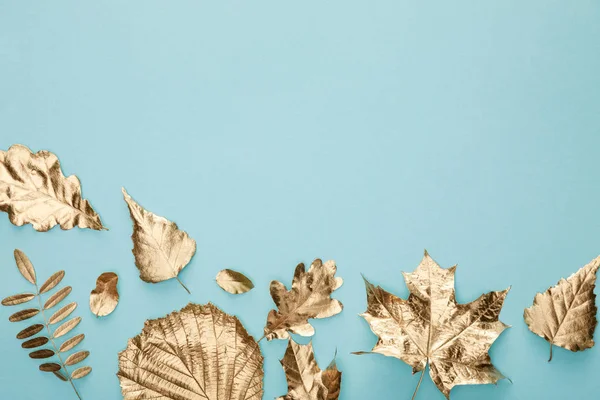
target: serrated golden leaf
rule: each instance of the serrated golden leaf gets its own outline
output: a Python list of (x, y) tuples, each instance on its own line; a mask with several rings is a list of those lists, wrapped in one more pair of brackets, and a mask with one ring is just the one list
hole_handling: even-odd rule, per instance
[(66, 286), (58, 291), (54, 294), (48, 298), (44, 305), (44, 310), (50, 309), (58, 304), (70, 294), (72, 290), (72, 286)]
[(440, 391), (449, 399), (451, 389), (458, 385), (495, 383), (504, 377), (493, 365), (488, 353), (489, 349), (495, 340), (508, 326), (498, 320), (508, 290), (487, 293), (470, 303), (462, 304), (456, 303), (454, 284), (455, 266), (444, 270), (426, 253), (414, 273), (403, 273), (410, 294), (407, 300), (402, 299), (365, 280), (368, 306), (367, 311), (361, 315), (369, 324), (379, 339), (372, 352), (395, 357), (405, 362), (413, 368), (413, 374), (422, 371), (421, 380), (428, 365), (430, 376)]
[(55, 273), (43, 283), (39, 290), (39, 293), (42, 294), (47, 292), (51, 290), (55, 287), (61, 282), (65, 275), (65, 271), (62, 271), (62, 270)]
[(524, 311), (524, 319), (530, 330), (550, 343), (550, 362), (552, 358), (552, 347), (556, 345), (574, 352), (584, 350), (594, 346), (593, 336), (597, 323), (596, 315), (597, 311), (594, 291), (597, 271), (600, 266), (600, 255), (566, 279), (561, 279), (556, 286), (550, 288), (543, 293), (536, 294), (533, 305)]
[(305, 336), (314, 336), (314, 328), (307, 320), (331, 317), (341, 312), (343, 308), (342, 302), (331, 298), (331, 294), (344, 284), (342, 278), (334, 277), (337, 270), (334, 260), (323, 263), (320, 259), (315, 259), (307, 272), (303, 263), (296, 267), (292, 284), (292, 289), (288, 291), (284, 284), (278, 281), (271, 281), (270, 292), (274, 302), (278, 306), (278, 311), (272, 310), (268, 315), (264, 333), (267, 340), (289, 338), (289, 332)]
[(132, 251), (135, 258), (135, 263), (140, 272), (140, 277), (143, 281), (151, 283), (161, 282), (169, 279), (176, 278), (189, 294), (187, 287), (178, 278), (179, 273), (191, 260), (196, 250), (196, 242), (185, 231), (179, 230), (177, 224), (146, 210), (131, 198), (123, 187), (122, 191), (129, 210), (133, 225), (132, 241), (134, 246)]
[(190, 303), (180, 311), (172, 313), (163, 318), (147, 321), (141, 334), (129, 340), (127, 348), (119, 354), (119, 368), (118, 375), (124, 400), (176, 399), (181, 400), (211, 399), (216, 400), (261, 400), (263, 392), (263, 359), (258, 344), (246, 331), (238, 319), (223, 312), (212, 304), (200, 305)]
[(91, 291), (89, 305), (90, 303), (90, 310), (97, 316), (107, 316), (115, 310), (119, 301), (119, 294), (117, 289), (118, 277), (114, 272), (105, 272), (98, 277), (96, 283), (96, 288)]
[(78, 178), (74, 175), (67, 177), (63, 175), (58, 158), (54, 154), (47, 151), (40, 151), (34, 155), (25, 145), (13, 145), (6, 151), (0, 151), (0, 210), (8, 213), (10, 221), (16, 226), (20, 226), (30, 223), (36, 231), (45, 232), (57, 225), (66, 230), (75, 227), (103, 230), (104, 228), (97, 213), (93, 210), (89, 202), (81, 197), (81, 186)]
[(59, 349), (59, 352), (66, 352), (72, 349), (78, 345), (85, 337), (85, 335), (83, 334), (79, 334), (67, 340), (62, 343)]
[(22, 293), (24, 294), (19, 294), (10, 296), (3, 299), (1, 303), (4, 306), (12, 306), (22, 304), (30, 301), (36, 297), (36, 295), (32, 293)]
[(75, 317), (63, 323), (57, 327), (53, 334), (53, 338), (58, 338), (65, 335), (66, 334), (76, 327), (81, 321), (81, 317)]
[(31, 262), (25, 253), (18, 249), (14, 249), (14, 255), (15, 261), (18, 269), (24, 278), (34, 285), (36, 284), (36, 273), (34, 268)]
[(240, 294), (245, 293), (251, 290), (254, 286), (251, 280), (243, 274), (233, 270), (229, 269), (224, 269), (217, 274), (216, 279), (217, 284), (224, 290), (232, 294)]
[(286, 351), (282, 360), (280, 361), (285, 372), (288, 385), (288, 394), (277, 399), (278, 400), (337, 400), (340, 394), (342, 373), (337, 368), (334, 360), (325, 371), (321, 371), (315, 360), (312, 344), (302, 345), (296, 343), (290, 338)]

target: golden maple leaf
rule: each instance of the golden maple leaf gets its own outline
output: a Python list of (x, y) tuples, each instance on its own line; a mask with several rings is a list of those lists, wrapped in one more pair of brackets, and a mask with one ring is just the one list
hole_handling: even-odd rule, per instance
[(402, 299), (365, 280), (368, 306), (367, 311), (361, 315), (370, 324), (372, 331), (380, 338), (371, 352), (396, 357), (413, 367), (413, 373), (423, 372), (413, 396), (415, 398), (427, 366), (431, 378), (441, 392), (449, 399), (451, 389), (458, 385), (495, 383), (504, 377), (492, 364), (488, 351), (495, 340), (508, 326), (498, 320), (508, 290), (486, 293), (474, 301), (466, 304), (457, 304), (455, 297), (454, 278), (456, 266), (443, 270), (425, 251), (422, 261), (413, 273), (403, 273), (410, 294), (407, 300)]
[(314, 355), (312, 344), (302, 345), (298, 344), (290, 338), (287, 349), (282, 360), (280, 361), (285, 372), (288, 385), (288, 394), (277, 399), (278, 400), (337, 400), (340, 394), (342, 373), (338, 370), (334, 359), (326, 369), (322, 372), (317, 364)]
[(593, 336), (597, 323), (596, 316), (597, 310), (594, 291), (597, 270), (600, 266), (600, 256), (599, 256), (565, 280), (561, 279), (556, 286), (549, 288), (546, 292), (536, 294), (533, 305), (524, 311), (524, 319), (530, 330), (550, 343), (550, 357), (548, 361), (552, 361), (552, 350), (554, 345), (576, 352), (590, 348), (594, 346)]

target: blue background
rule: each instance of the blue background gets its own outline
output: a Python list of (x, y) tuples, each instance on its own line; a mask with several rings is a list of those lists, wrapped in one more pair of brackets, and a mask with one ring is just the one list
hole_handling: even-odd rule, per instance
[[(12, 250), (19, 247), (30, 256), (41, 278), (65, 268), (82, 321), (76, 332), (84, 332), (94, 373), (78, 384), (85, 400), (121, 399), (117, 372), (117, 353), (140, 331), (146, 319), (160, 317), (190, 302), (211, 302), (239, 317), (253, 336), (260, 337), (268, 311), (274, 306), (267, 290), (272, 278), (290, 284), (295, 264), (318, 257), (336, 260), (345, 284), (335, 295), (346, 307), (338, 317), (313, 322), (317, 332), (313, 340), (318, 361), (324, 367), (338, 348), (338, 365), (344, 373), (341, 399), (409, 399), (418, 379), (402, 361), (377, 355), (355, 356), (349, 352), (370, 349), (377, 339), (358, 314), (366, 309), (362, 274), (400, 296), (407, 294), (400, 272), (415, 269), (425, 247), (444, 268), (458, 262), (457, 293), (459, 302), (471, 301), (483, 292), (513, 286), (500, 318), (513, 326), (495, 344), (491, 352), (495, 365), (514, 381), (493, 386), (459, 387), (453, 391), (453, 399), (550, 399), (595, 397), (599, 389), (600, 347), (576, 354), (560, 349), (548, 365), (548, 343), (528, 331), (521, 316), (535, 295), (600, 254), (598, 204), (600, 171), (596, 162), (600, 139), (600, 2), (588, 0), (410, 2), (404, 1), (249, 2), (235, 1), (0, 1), (0, 7), (0, 149), (19, 143), (57, 153), (67, 174), (78, 174), (84, 193), (111, 231), (101, 232), (85, 230), (34, 232), (30, 226), (13, 227), (5, 214), (0, 215), (0, 298), (29, 288), (14, 266)], [(133, 263), (130, 218), (120, 190), (122, 185), (146, 208), (175, 221), (198, 241), (197, 255), (180, 276), (193, 292), (190, 296), (174, 281), (153, 285), (142, 282)], [(0, 390), (2, 399), (74, 399), (70, 386), (37, 371), (38, 362), (29, 359), (13, 335), (24, 326), (6, 321), (13, 308), (0, 307)], [(121, 302), (113, 316), (98, 320), (89, 312), (88, 297), (100, 272), (113, 270), (120, 274)], [(265, 357), (265, 400), (286, 393), (286, 381), (279, 363), (286, 342), (260, 343)], [(221, 268), (235, 268), (253, 278), (256, 289), (238, 298), (218, 289), (213, 279)], [(417, 399), (444, 399), (427, 377)]]

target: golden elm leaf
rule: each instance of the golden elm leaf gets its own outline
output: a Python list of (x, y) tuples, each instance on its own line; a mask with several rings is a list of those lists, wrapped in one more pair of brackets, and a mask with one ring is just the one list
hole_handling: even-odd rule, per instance
[(429, 375), (440, 391), (449, 399), (451, 389), (458, 385), (495, 383), (504, 377), (492, 364), (488, 351), (495, 340), (508, 326), (499, 321), (499, 315), (509, 289), (482, 295), (471, 303), (458, 304), (455, 297), (454, 278), (456, 266), (444, 270), (426, 253), (414, 273), (403, 273), (410, 294), (407, 300), (402, 299), (365, 280), (368, 306), (366, 312), (361, 315), (369, 324), (379, 339), (372, 352), (395, 357), (413, 367), (413, 373), (422, 372), (421, 377), (413, 398), (415, 397), (426, 369), (429, 365)]
[(65, 322), (58, 327), (57, 327), (55, 331), (54, 330), (53, 338), (58, 338), (65, 335), (66, 334), (76, 327), (81, 321), (81, 317), (76, 317), (74, 318), (69, 320)]
[(74, 365), (86, 359), (89, 355), (89, 351), (79, 351), (72, 354), (64, 361), (65, 365), (69, 366)]
[(31, 326), (24, 329), (17, 334), (17, 339), (24, 339), (35, 335), (44, 329), (44, 325), (40, 324), (36, 324)]
[(55, 273), (43, 283), (39, 290), (39, 293), (42, 294), (47, 292), (51, 290), (55, 287), (61, 282), (65, 275), (65, 272), (61, 270)]
[(24, 294), (19, 294), (10, 296), (2, 300), (1, 304), (4, 306), (12, 306), (22, 304), (27, 302), (30, 301), (36, 297), (36, 295), (32, 293), (22, 293)]
[(48, 323), (51, 325), (59, 322), (63, 320), (67, 317), (74, 311), (77, 306), (77, 303), (73, 302), (64, 306), (58, 310), (49, 318)]
[(41, 336), (33, 339), (28, 340), (22, 343), (22, 348), (29, 349), (39, 347), (44, 345), (48, 343), (49, 339), (46, 337)]
[(263, 359), (258, 344), (247, 332), (238, 319), (223, 312), (212, 304), (200, 305), (190, 303), (180, 311), (172, 313), (163, 318), (146, 321), (142, 333), (129, 340), (126, 349), (119, 354), (119, 368), (118, 375), (124, 400), (176, 399), (181, 400), (212, 399), (217, 400), (261, 400), (263, 392)]
[(12, 322), (18, 322), (26, 320), (31, 318), (37, 315), (40, 311), (39, 309), (24, 309), (13, 314), (9, 317), (9, 321)]
[(80, 379), (88, 375), (92, 370), (92, 368), (88, 366), (86, 366), (77, 369), (73, 371), (71, 375), (71, 379), (75, 380)]
[(122, 191), (130, 212), (133, 223), (133, 231), (132, 238), (134, 247), (132, 251), (134, 255), (136, 265), (140, 272), (140, 278), (146, 282), (155, 283), (174, 278), (189, 292), (187, 288), (178, 277), (179, 272), (190, 262), (196, 250), (196, 242), (186, 232), (179, 230), (177, 224), (146, 210), (133, 200), (123, 187)]
[(72, 290), (72, 286), (66, 286), (58, 291), (54, 294), (48, 298), (44, 305), (44, 310), (50, 309), (58, 304), (70, 294)]
[(232, 294), (240, 294), (245, 293), (251, 290), (254, 286), (251, 280), (241, 273), (234, 271), (230, 269), (224, 269), (217, 274), (216, 279), (217, 284), (224, 290)]
[(74, 175), (67, 177), (63, 175), (58, 158), (54, 154), (47, 151), (40, 151), (34, 155), (25, 145), (14, 145), (7, 151), (0, 151), (0, 210), (8, 213), (10, 221), (15, 225), (20, 226), (30, 223), (36, 231), (45, 232), (58, 225), (65, 230), (75, 227), (105, 230), (99, 216), (92, 208), (88, 201), (81, 198), (81, 186), (78, 178)]
[(567, 349), (574, 352), (584, 350), (594, 346), (593, 336), (597, 323), (596, 315), (597, 311), (594, 291), (597, 271), (600, 266), (600, 255), (566, 279), (561, 279), (556, 286), (550, 288), (543, 293), (536, 294), (533, 305), (524, 311), (524, 318), (530, 330), (550, 343), (550, 357), (548, 361), (552, 361), (552, 350), (554, 345)]
[(35, 285), (36, 283), (36, 273), (34, 268), (31, 262), (24, 252), (18, 249), (14, 249), (14, 255), (15, 261), (18, 268), (23, 277), (31, 283)]
[(119, 301), (119, 294), (117, 289), (118, 277), (114, 272), (105, 272), (98, 277), (96, 283), (96, 288), (90, 293), (90, 310), (97, 316), (104, 316), (108, 315), (114, 311)]
[(337, 269), (334, 261), (328, 261), (324, 263), (319, 259), (315, 259), (307, 272), (303, 263), (296, 267), (292, 284), (292, 289), (288, 291), (284, 284), (278, 281), (271, 281), (270, 293), (279, 311), (272, 310), (268, 315), (264, 333), (267, 340), (289, 338), (289, 332), (305, 336), (314, 336), (314, 329), (307, 319), (314, 318), (325, 318), (333, 316), (341, 312), (343, 308), (342, 303), (330, 297), (335, 290), (342, 286), (343, 282), (342, 278), (334, 276)]
[(59, 349), (59, 352), (66, 352), (72, 349), (76, 346), (84, 339), (85, 335), (83, 334), (79, 334), (67, 340), (62, 343)]
[(337, 368), (334, 360), (325, 371), (321, 371), (315, 360), (312, 344), (302, 345), (296, 343), (290, 338), (287, 349), (281, 363), (285, 372), (288, 385), (288, 394), (277, 399), (278, 400), (338, 400), (340, 392), (342, 374)]

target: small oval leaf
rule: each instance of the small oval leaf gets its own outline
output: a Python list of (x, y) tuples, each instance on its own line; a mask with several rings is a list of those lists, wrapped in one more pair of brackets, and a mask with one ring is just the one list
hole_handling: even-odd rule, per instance
[(29, 356), (34, 359), (42, 359), (51, 357), (55, 354), (53, 350), (47, 349), (41, 349), (43, 350), (38, 350), (30, 353)]
[(65, 360), (65, 364), (68, 366), (74, 365), (86, 359), (89, 355), (89, 351), (79, 351), (72, 354)]
[(40, 336), (42, 337), (37, 337), (33, 339), (28, 340), (22, 343), (22, 348), (30, 349), (42, 346), (48, 343), (49, 339), (46, 337)]
[(119, 298), (119, 294), (117, 289), (118, 277), (116, 273), (112, 272), (105, 272), (98, 277), (96, 283), (96, 288), (90, 293), (90, 309), (95, 315), (99, 317), (108, 315), (114, 311), (118, 304)]
[(54, 338), (58, 338), (66, 334), (76, 327), (80, 322), (81, 321), (81, 317), (76, 317), (65, 322), (58, 327), (54, 332), (53, 336)]
[(221, 288), (229, 293), (234, 294), (240, 294), (245, 293), (251, 290), (254, 286), (251, 280), (241, 273), (230, 269), (224, 269), (217, 274), (216, 279), (217, 283)]
[(31, 318), (38, 314), (40, 312), (39, 309), (24, 309), (26, 310), (19, 311), (13, 314), (9, 317), (9, 321), (12, 322), (17, 322), (26, 320)]
[(74, 311), (77, 306), (77, 303), (73, 302), (66, 305), (61, 308), (52, 315), (49, 319), (48, 323), (51, 325), (59, 322), (63, 320), (67, 317)]
[(14, 256), (17, 266), (23, 277), (31, 283), (35, 285), (36, 283), (36, 274), (34, 268), (32, 264), (26, 255), (20, 250), (16, 249), (14, 252)]
[(59, 349), (59, 352), (66, 352), (72, 349), (76, 346), (84, 339), (85, 335), (83, 334), (79, 334), (63, 342)]
[(68, 380), (63, 374), (58, 371), (51, 371), (56, 377), (62, 381), (67, 382), (65, 381), (69, 381)]
[(17, 334), (17, 339), (24, 339), (32, 336), (40, 332), (44, 327), (44, 325), (40, 324), (36, 324), (31, 326), (24, 329)]
[(65, 272), (61, 270), (55, 273), (43, 283), (44, 284), (40, 287), (39, 292), (41, 294), (45, 293), (51, 290), (55, 287), (61, 282), (65, 275)]
[(75, 379), (80, 379), (88, 375), (92, 370), (92, 368), (88, 366), (83, 367), (79, 368), (72, 372), (71, 377), (72, 379), (77, 380)]
[(40, 371), (47, 372), (56, 372), (60, 371), (62, 367), (59, 364), (55, 363), (44, 363), (39, 366)]
[(44, 310), (49, 309), (55, 306), (59, 303), (70, 294), (72, 290), (72, 286), (68, 286), (61, 289), (53, 295), (47, 299), (47, 300), (44, 305)]
[(19, 294), (7, 297), (6, 298), (2, 300), (1, 304), (4, 306), (12, 306), (22, 304), (27, 302), (30, 301), (35, 298), (35, 295), (31, 293), (22, 293), (24, 294)]

